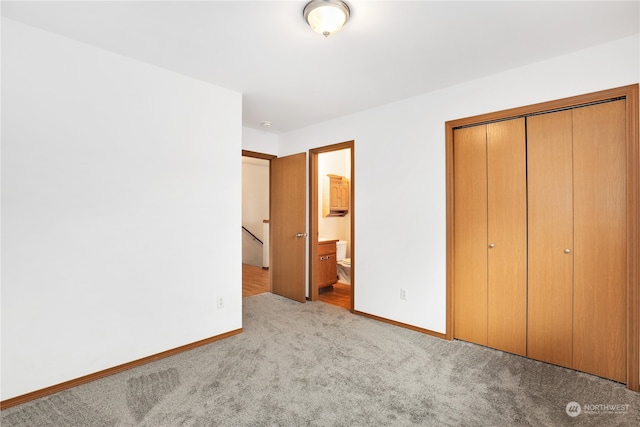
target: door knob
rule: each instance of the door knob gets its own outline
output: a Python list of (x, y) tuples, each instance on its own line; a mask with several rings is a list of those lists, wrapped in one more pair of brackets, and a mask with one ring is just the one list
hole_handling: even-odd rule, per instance
[(296, 236), (296, 238), (307, 237), (307, 233), (297, 233)]
[(566, 254), (570, 254), (571, 252), (572, 251), (568, 248), (564, 250), (565, 255)]
[(489, 248), (494, 248), (495, 246), (494, 242), (493, 244), (492, 242), (489, 246)]

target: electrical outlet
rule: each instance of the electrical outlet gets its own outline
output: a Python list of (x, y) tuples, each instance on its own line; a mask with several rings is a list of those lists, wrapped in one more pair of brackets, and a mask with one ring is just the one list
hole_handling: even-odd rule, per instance
[(403, 300), (407, 300), (407, 293), (406, 289), (401, 288), (400, 291), (400, 299)]
[(217, 308), (220, 309), (224, 308), (225, 306), (225, 298), (223, 297), (218, 297), (217, 300)]

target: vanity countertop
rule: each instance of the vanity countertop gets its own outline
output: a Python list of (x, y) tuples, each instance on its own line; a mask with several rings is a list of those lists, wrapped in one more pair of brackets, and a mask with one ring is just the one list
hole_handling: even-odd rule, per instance
[(338, 242), (339, 239), (320, 238), (318, 238), (318, 239), (318, 243), (321, 244), (325, 244), (334, 242)]

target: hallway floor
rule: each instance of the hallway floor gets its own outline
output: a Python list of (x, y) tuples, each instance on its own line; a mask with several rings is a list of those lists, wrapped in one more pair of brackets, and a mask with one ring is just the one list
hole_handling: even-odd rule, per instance
[[(243, 298), (267, 292), (270, 292), (269, 274), (269, 270), (246, 264), (242, 264), (242, 277), (243, 283), (242, 294)], [(332, 286), (319, 290), (319, 301), (344, 308), (350, 311), (351, 307), (351, 290), (349, 285), (338, 282)]]

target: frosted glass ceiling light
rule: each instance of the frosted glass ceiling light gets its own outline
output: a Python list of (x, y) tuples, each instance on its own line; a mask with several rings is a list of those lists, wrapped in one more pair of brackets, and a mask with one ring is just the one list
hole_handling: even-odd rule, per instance
[(305, 7), (303, 13), (305, 20), (314, 31), (327, 37), (341, 29), (348, 19), (351, 11), (345, 2), (338, 0), (311, 0)]

